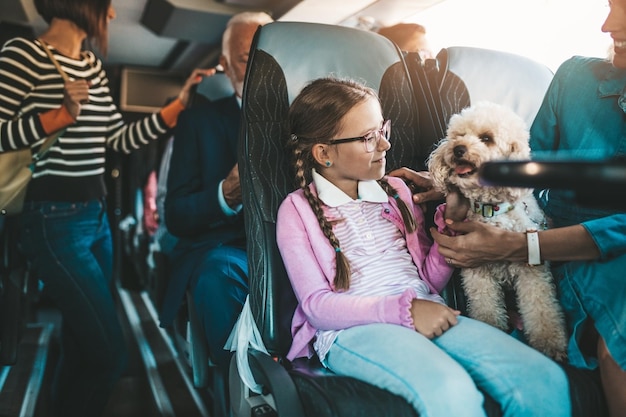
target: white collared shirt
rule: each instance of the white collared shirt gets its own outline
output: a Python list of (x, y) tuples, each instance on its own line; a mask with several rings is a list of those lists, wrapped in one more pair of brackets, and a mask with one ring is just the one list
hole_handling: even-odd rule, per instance
[[(313, 168), (312, 173), (313, 181), (317, 189), (318, 196), (324, 203), (330, 207), (337, 207), (341, 205), (355, 201), (349, 196), (320, 174)], [(388, 201), (388, 196), (377, 181), (372, 180), (370, 181), (359, 181), (357, 186), (359, 199), (356, 201), (368, 201), (374, 203), (384, 203)]]

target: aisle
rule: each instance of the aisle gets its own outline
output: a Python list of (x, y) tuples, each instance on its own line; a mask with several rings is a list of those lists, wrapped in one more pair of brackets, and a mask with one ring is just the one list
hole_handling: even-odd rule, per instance
[[(190, 371), (185, 361), (176, 351), (167, 332), (158, 326), (156, 313), (147, 292), (128, 291), (120, 288), (118, 292), (128, 331), (128, 340), (132, 340), (136, 360), (131, 361), (134, 369), (129, 376), (120, 381), (104, 417), (150, 416), (161, 417), (209, 417), (204, 398), (206, 394), (194, 388), (190, 378)], [(129, 395), (129, 391), (134, 390), (142, 395)]]
[[(152, 303), (146, 292), (118, 289), (120, 316), (126, 332), (129, 346), (129, 368), (117, 385), (102, 417), (210, 417), (211, 402), (208, 390), (197, 390), (190, 379), (191, 372), (185, 358), (180, 356), (174, 348), (168, 333), (157, 325), (156, 316)], [(49, 417), (49, 404), (48, 397), (52, 372), (58, 358), (58, 338), (60, 319), (58, 312), (52, 307), (42, 304), (34, 306), (33, 322), (26, 325), (18, 349), (17, 361), (14, 365), (0, 368), (0, 417)]]

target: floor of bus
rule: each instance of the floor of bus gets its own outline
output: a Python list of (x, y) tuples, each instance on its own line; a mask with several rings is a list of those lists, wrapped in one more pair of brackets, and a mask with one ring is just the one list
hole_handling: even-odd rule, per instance
[[(164, 416), (189, 417), (213, 416), (211, 389), (194, 388), (186, 350), (174, 347), (173, 336), (157, 325), (156, 313), (149, 295), (146, 291), (117, 288), (117, 294), (120, 308), (119, 312), (126, 331), (130, 354), (129, 368), (117, 385), (102, 417), (160, 417)], [(58, 312), (44, 301), (33, 305), (31, 316), (22, 333), (15, 364), (0, 368), (0, 417), (50, 417), (48, 397), (52, 372), (60, 354), (58, 341), (60, 320)]]

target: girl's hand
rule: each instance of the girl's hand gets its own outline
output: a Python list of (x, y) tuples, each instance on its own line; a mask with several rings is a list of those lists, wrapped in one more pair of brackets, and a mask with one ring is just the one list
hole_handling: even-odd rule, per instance
[(430, 339), (441, 335), (452, 326), (456, 325), (458, 321), (457, 317), (461, 312), (445, 305), (433, 301), (418, 299), (413, 299), (410, 311), (413, 319), (414, 327), (416, 331)]
[(85, 80), (78, 80), (74, 81), (69, 81), (65, 83), (64, 90), (63, 105), (68, 111), (75, 121), (76, 120), (81, 111), (81, 104), (86, 104), (89, 100), (89, 83)]
[(209, 69), (194, 69), (193, 71), (186, 81), (178, 96), (184, 106), (187, 107), (189, 100), (192, 87), (200, 83), (205, 77), (214, 75), (217, 71), (214, 67)]

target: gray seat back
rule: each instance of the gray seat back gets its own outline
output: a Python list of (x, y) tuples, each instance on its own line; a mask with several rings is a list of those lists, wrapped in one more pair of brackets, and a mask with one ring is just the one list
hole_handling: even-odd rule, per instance
[[(440, 86), (441, 97), (448, 111), (444, 111), (446, 119), (463, 108), (479, 101), (491, 101), (511, 108), (527, 122), (528, 126), (532, 124), (553, 76), (552, 72), (548, 67), (529, 58), (515, 54), (501, 51), (471, 47), (448, 47), (440, 52), (437, 56), (441, 75)], [(458, 102), (458, 98), (464, 94), (463, 89), (468, 93), (469, 103)]]
[(392, 147), (387, 156), (389, 169), (405, 165), (412, 166), (427, 156), (419, 153), (414, 97), (407, 71), (400, 51), (387, 39), (375, 33), (345, 27), (306, 23), (276, 22), (261, 27), (257, 32), (250, 54), (243, 95), (239, 162), (248, 244), (250, 297), (251, 309), (267, 347), (272, 353), (282, 356), (289, 347), (291, 340), (289, 328), (296, 302), (275, 241), (275, 226), (278, 207), (286, 195), (294, 189), (290, 160), (284, 146), (288, 137), (287, 114), (290, 103), (306, 83), (317, 78), (331, 75), (356, 79), (377, 90), (381, 99), (384, 116), (392, 119)]

